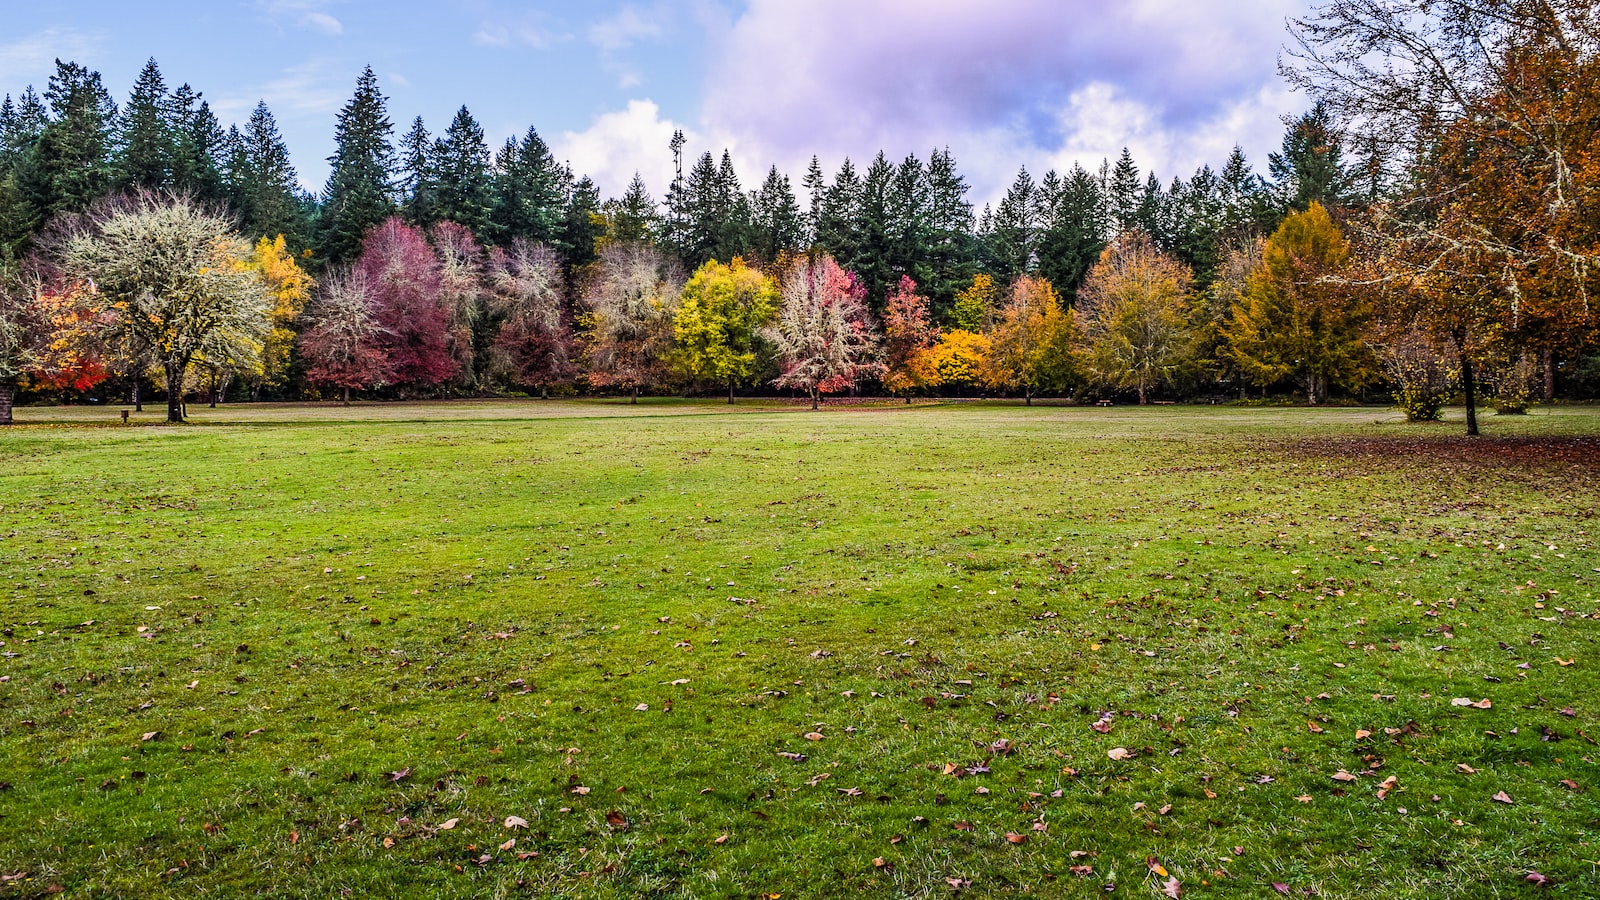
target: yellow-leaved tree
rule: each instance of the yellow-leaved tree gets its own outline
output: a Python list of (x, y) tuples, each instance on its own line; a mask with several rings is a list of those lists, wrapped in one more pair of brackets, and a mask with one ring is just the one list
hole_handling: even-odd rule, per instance
[(1021, 391), (1028, 406), (1036, 391), (1067, 388), (1074, 377), (1073, 345), (1076, 333), (1071, 312), (1064, 309), (1058, 294), (1048, 280), (1024, 275), (1015, 282), (988, 336), (989, 349), (984, 367), (984, 380), (991, 386), (1004, 391)]
[(313, 278), (299, 266), (294, 255), (287, 250), (285, 237), (281, 234), (274, 238), (261, 237), (254, 247), (248, 264), (268, 290), (270, 298), (269, 318), (270, 326), (261, 352), (258, 370), (247, 374), (250, 381), (252, 399), (257, 399), (262, 390), (281, 386), (287, 381), (297, 334), (295, 326), (305, 308), (315, 284)]

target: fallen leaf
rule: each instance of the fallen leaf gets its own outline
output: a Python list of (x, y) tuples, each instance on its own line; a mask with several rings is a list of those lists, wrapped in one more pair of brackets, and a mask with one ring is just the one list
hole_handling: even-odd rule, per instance
[(437, 826), (439, 830), (450, 830), (456, 827), (460, 820), (459, 818), (451, 818)]
[(1549, 883), (1549, 879), (1538, 872), (1534, 871), (1529, 873), (1526, 877), (1525, 881), (1539, 886), (1543, 886)]
[(1155, 857), (1147, 857), (1147, 866), (1151, 872), (1159, 877), (1164, 878), (1168, 877), (1170, 873), (1163, 867)]
[(499, 849), (502, 851), (508, 851), (514, 848), (516, 844), (516, 838), (511, 838), (499, 845)]
[(1357, 729), (1355, 733), (1355, 740), (1362, 740), (1372, 736), (1372, 732), (1364, 729)]
[(873, 866), (876, 868), (884, 868), (887, 864), (883, 857), (875, 857), (872, 861)]
[(1123, 760), (1129, 758), (1132, 754), (1126, 749), (1119, 746), (1108, 751), (1108, 757), (1113, 760)]
[(726, 843), (729, 839), (729, 835), (725, 833), (713, 840), (714, 845), (721, 845)]
[(293, 830), (290, 832), (289, 839), (291, 845), (298, 843), (300, 836), (298, 830)]
[(1381, 800), (1386, 798), (1388, 794), (1397, 784), (1397, 777), (1391, 776), (1380, 784), (1377, 793), (1377, 797)]
[(1307, 724), (1308, 729), (1311, 733), (1318, 734), (1324, 733), (1325, 729), (1313, 721), (1308, 721)]
[(1478, 770), (1467, 764), (1457, 764), (1457, 769), (1462, 773), (1471, 775), (1473, 774), (1477, 774)]
[(627, 828), (628, 823), (624, 815), (618, 810), (607, 811), (605, 816), (608, 826), (615, 830), (623, 830)]
[(825, 737), (822, 733), (813, 731), (805, 734), (804, 738), (811, 741), (822, 741)]
[(1581, 788), (1575, 781), (1568, 779), (1562, 779), (1559, 783), (1568, 790), (1574, 792), (1581, 792)]
[(1481, 709), (1488, 709), (1492, 707), (1492, 703), (1489, 698), (1485, 698), (1470, 705), (1474, 708)]
[(1347, 783), (1357, 781), (1358, 777), (1344, 770), (1341, 770), (1330, 776), (1333, 780)]
[(1015, 845), (1020, 845), (1026, 843), (1028, 839), (1026, 835), (1012, 832), (1008, 832), (1005, 837), (1008, 842)]
[(1289, 895), (1291, 891), (1290, 887), (1288, 884), (1281, 882), (1272, 882), (1271, 887), (1277, 892), (1283, 895)]
[(1499, 791), (1491, 799), (1496, 802), (1502, 803), (1508, 805), (1512, 805), (1514, 802), (1512, 798), (1504, 791)]
[(647, 703), (640, 703), (634, 707), (634, 711), (648, 711), (649, 707)]
[(513, 815), (508, 817), (504, 820), (503, 827), (509, 829), (521, 828), (525, 829), (529, 827), (529, 823), (521, 817)]
[(1177, 900), (1181, 895), (1181, 886), (1177, 877), (1169, 877), (1163, 885), (1163, 894), (1167, 897)]
[(572, 788), (570, 793), (581, 796), (589, 794), (591, 790), (589, 787), (579, 785)]
[(141, 742), (147, 742), (155, 739), (160, 735), (160, 731), (153, 731), (142, 734), (141, 738)]
[(1310, 795), (1300, 795), (1294, 798), (1299, 802), (1308, 804), (1313, 801), (1313, 797)]
[(1575, 658), (1571, 658), (1564, 660), (1555, 656), (1554, 661), (1561, 667), (1569, 667), (1575, 663)]

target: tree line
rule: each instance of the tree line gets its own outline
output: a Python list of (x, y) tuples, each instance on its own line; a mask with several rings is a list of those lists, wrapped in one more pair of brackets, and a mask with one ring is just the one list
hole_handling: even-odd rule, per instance
[[(1503, 413), (1595, 383), (1593, 288), (1595, 12), (1580, 2), (1331, 2), (1296, 24), (1284, 72), (1318, 100), (1292, 121), (1261, 177), (1237, 148), (1223, 165), (1165, 183), (1124, 153), (1094, 170), (1019, 174), (999, 202), (976, 210), (949, 150), (824, 172), (814, 158), (797, 191), (776, 167), (746, 191), (727, 152), (686, 158), (681, 134), (670, 145), (679, 172), (659, 204), (639, 177), (612, 200), (555, 159), (534, 128), (493, 151), (465, 106), (436, 137), (418, 117), (399, 139), (370, 68), (337, 118), (330, 179), (318, 196), (302, 191), (267, 106), (224, 132), (201, 95), (186, 85), (170, 90), (153, 60), (119, 108), (91, 70), (60, 61), (42, 98), (29, 89), (0, 105), (0, 245), (11, 311), (0, 315), (0, 379), (30, 391), (137, 390), (142, 379), (168, 392), (261, 397), (438, 395), (523, 390), (647, 391), (778, 387), (819, 394), (846, 389), (907, 395), (959, 391), (1138, 399), (1293, 395), (1310, 402), (1391, 392), (1410, 416), (1430, 418), (1450, 396), (1490, 394)], [(126, 342), (84, 335), (123, 315), (81, 287), (104, 282), (64, 248), (117, 218), (154, 215), (157, 199), (223, 220), (242, 237), (233, 265), (257, 272), (263, 328), (237, 332), (244, 352), (196, 351), (178, 372)], [(1354, 51), (1372, 48), (1410, 66), (1384, 68)]]

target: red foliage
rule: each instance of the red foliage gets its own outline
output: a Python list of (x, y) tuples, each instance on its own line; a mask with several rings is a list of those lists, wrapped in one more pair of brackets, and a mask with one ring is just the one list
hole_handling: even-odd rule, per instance
[(421, 232), (393, 216), (368, 233), (354, 269), (364, 277), (376, 307), (376, 317), (383, 334), (382, 347), (388, 363), (392, 383), (407, 387), (434, 387), (453, 379), (460, 370), (449, 340), (454, 317), (442, 298), (440, 260)]

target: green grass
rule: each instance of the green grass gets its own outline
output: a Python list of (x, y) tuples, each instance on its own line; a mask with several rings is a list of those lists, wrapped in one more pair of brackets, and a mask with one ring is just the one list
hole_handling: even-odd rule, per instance
[(198, 409), (188, 427), (111, 425), (114, 409), (23, 409), (0, 441), (0, 896), (163, 897), (822, 897), (1159, 896), (1152, 857), (1193, 897), (1317, 896), (1322, 898), (1592, 896), (1597, 882), (1600, 557), (1591, 534), (1600, 501), (1600, 409), (1572, 407), (1486, 420), (1486, 439), (1457, 438), (1459, 424), (1410, 427), (1385, 410), (1047, 408), (981, 404), (805, 410), (782, 405), (507, 403)]

